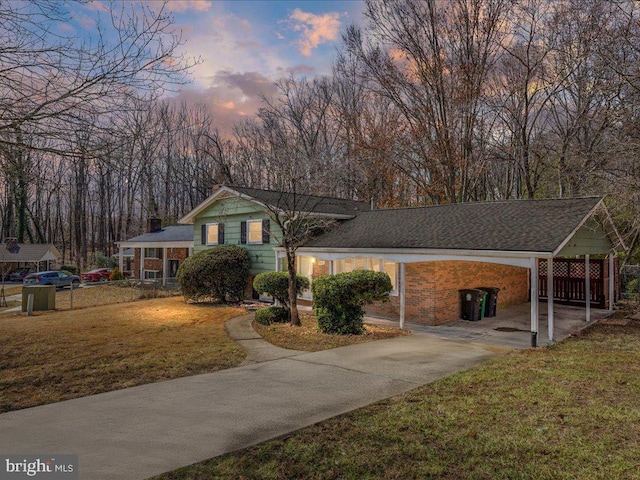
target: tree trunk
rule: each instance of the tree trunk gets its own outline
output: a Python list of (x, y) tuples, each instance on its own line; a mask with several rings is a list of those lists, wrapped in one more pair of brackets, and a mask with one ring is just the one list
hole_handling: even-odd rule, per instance
[(296, 276), (297, 274), (295, 266), (295, 251), (287, 250), (287, 265), (289, 277), (289, 287), (288, 291), (289, 295), (289, 305), (291, 317), (291, 326), (301, 326), (301, 324), (297, 307), (297, 289)]

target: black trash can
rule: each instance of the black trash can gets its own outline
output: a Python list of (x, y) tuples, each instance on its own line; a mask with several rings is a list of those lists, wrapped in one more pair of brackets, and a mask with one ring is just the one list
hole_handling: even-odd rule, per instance
[(459, 290), (461, 303), (461, 318), (465, 320), (478, 321), (482, 318), (482, 306), (486, 291), (475, 289), (463, 289)]
[(495, 317), (497, 312), (497, 299), (498, 293), (500, 289), (496, 287), (476, 287), (477, 289), (485, 291), (487, 293), (487, 297), (485, 303), (485, 317)]

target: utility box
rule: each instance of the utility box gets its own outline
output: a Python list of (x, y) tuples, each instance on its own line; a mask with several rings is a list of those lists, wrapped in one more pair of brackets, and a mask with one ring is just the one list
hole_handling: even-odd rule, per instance
[(51, 285), (46, 286), (40, 285), (34, 286), (24, 286), (22, 290), (22, 313), (27, 311), (28, 298), (31, 293), (34, 297), (33, 306), (33, 311), (55, 310), (55, 301), (56, 287)]

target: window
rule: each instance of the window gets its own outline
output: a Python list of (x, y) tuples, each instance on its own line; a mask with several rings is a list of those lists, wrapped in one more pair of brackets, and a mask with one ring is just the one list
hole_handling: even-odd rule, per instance
[[(308, 279), (311, 285), (313, 280), (314, 266), (316, 262), (316, 258), (308, 256), (297, 256), (296, 259), (296, 267), (297, 273), (304, 276)], [(310, 299), (312, 298), (311, 289), (309, 289), (304, 292), (300, 292), (298, 294), (301, 298)]]
[(162, 258), (161, 255), (161, 249), (159, 248), (145, 248), (144, 251), (144, 255), (145, 259), (158, 259)]
[(248, 220), (247, 223), (247, 244), (259, 244), (263, 243), (262, 241), (263, 233), (263, 229), (262, 220)]
[(207, 223), (202, 225), (201, 236), (201, 243), (204, 245), (219, 245), (224, 243), (224, 223)]
[(258, 219), (256, 220), (252, 220), (242, 221), (240, 225), (241, 227), (241, 237), (240, 244), (265, 244), (270, 243), (270, 219), (264, 219), (262, 220)]
[(381, 259), (368, 257), (358, 257), (354, 258), (347, 258), (334, 261), (334, 273), (350, 272), (354, 270), (370, 270), (387, 273), (390, 277), (393, 289), (390, 293), (393, 295), (397, 295), (397, 263)]
[(144, 273), (144, 278), (147, 280), (155, 280), (159, 278), (159, 271), (153, 270), (145, 270)]

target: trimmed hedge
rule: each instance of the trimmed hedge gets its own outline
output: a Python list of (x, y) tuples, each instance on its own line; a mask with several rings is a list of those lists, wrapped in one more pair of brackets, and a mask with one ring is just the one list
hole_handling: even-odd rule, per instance
[[(289, 276), (287, 272), (267, 272), (258, 274), (254, 279), (253, 284), (254, 290), (259, 293), (265, 293), (273, 297), (288, 308), (289, 304), (288, 287)], [(296, 280), (298, 294), (310, 288), (310, 282), (305, 276), (297, 275)]]
[(388, 301), (388, 296), (392, 288), (390, 277), (386, 273), (367, 270), (356, 270), (351, 272), (325, 276), (315, 279), (312, 285), (312, 290), (314, 298), (314, 312), (317, 318), (319, 328), (322, 332), (332, 334), (360, 334), (364, 332), (363, 320), (364, 312), (363, 305), (372, 303), (376, 301)]
[(210, 301), (216, 303), (236, 303), (242, 300), (251, 264), (251, 260), (247, 249), (235, 246), (219, 246), (196, 253), (188, 258), (180, 265), (177, 274), (177, 279), (180, 285), (181, 292), (185, 299), (195, 301)]
[(288, 309), (284, 307), (279, 307), (271, 306), (264, 308), (260, 309), (255, 312), (255, 321), (263, 325), (269, 325), (273, 323), (285, 323), (290, 321), (290, 313)]

